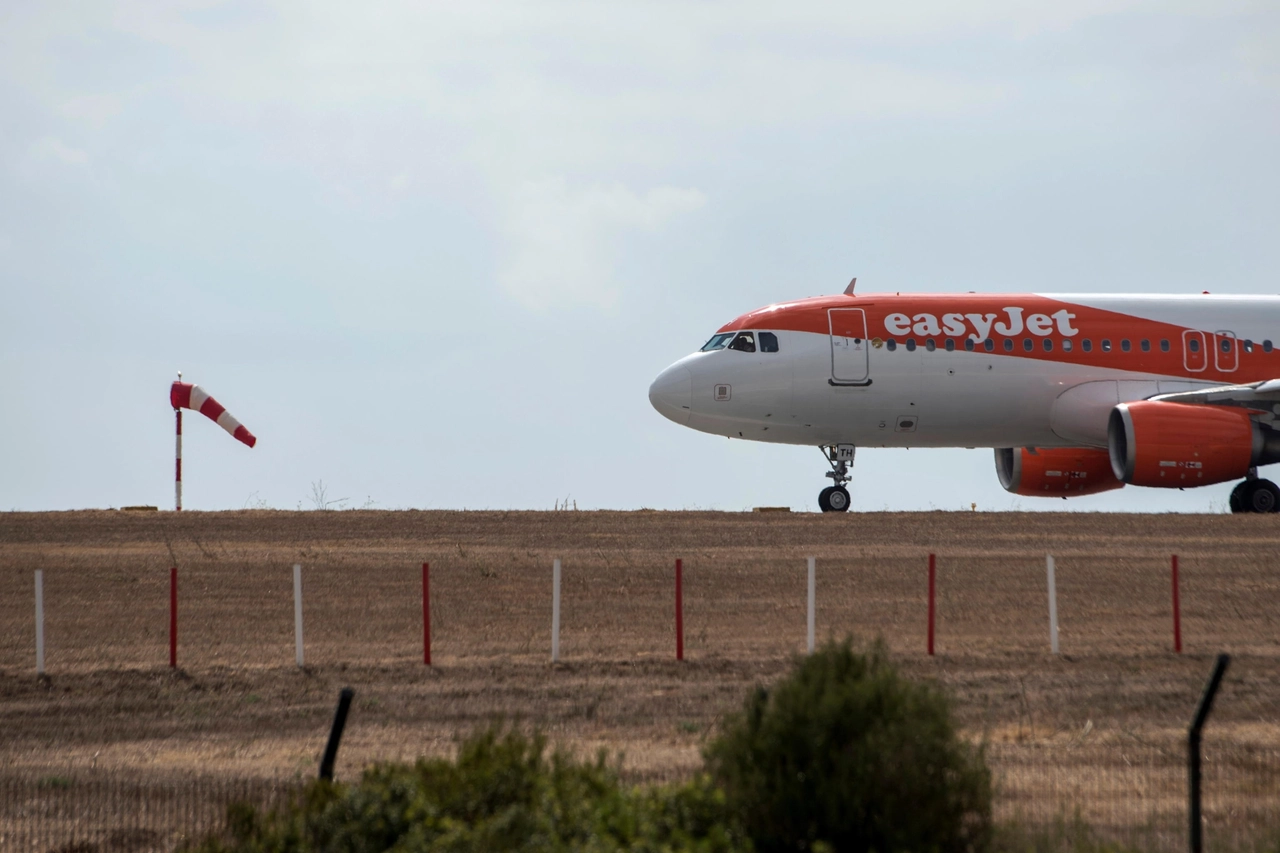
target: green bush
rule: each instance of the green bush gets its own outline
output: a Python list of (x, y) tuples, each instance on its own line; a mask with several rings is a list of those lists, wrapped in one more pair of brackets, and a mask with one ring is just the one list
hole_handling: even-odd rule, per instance
[(830, 643), (798, 663), (793, 672), (769, 689), (757, 688), (705, 752), (709, 770), (759, 851), (809, 850), (820, 844), (846, 853), (920, 851), (931, 853), (973, 853), (987, 849), (991, 839), (991, 780), (982, 753), (957, 736), (946, 696), (938, 688), (905, 680), (888, 661), (882, 643), (861, 654), (848, 642)]
[[(826, 850), (889, 853), (985, 853), (991, 844), (991, 781), (981, 753), (956, 736), (946, 697), (934, 687), (906, 682), (888, 662), (882, 645), (860, 654), (848, 643), (827, 644), (771, 689), (757, 689), (706, 750), (708, 772), (681, 786), (626, 787), (604, 753), (587, 762), (548, 748), (543, 736), (493, 726), (462, 741), (456, 758), (371, 766), (355, 785), (314, 782), (290, 806), (264, 814), (244, 805), (232, 809), (225, 833), (200, 845), (204, 853), (258, 853), (399, 851), (695, 851), (721, 853), (733, 851)], [(1016, 847), (1027, 839), (1011, 836), (1006, 840)]]
[(602, 752), (594, 761), (581, 762), (558, 750), (548, 756), (544, 737), (491, 727), (463, 741), (456, 760), (421, 760), (414, 765), (378, 765), (370, 768), (354, 786), (315, 782), (290, 806), (265, 815), (242, 805), (232, 811), (223, 837), (207, 839), (200, 849), (209, 853), (228, 851), (287, 853), (294, 851), (399, 851), (647, 851), (682, 850), (718, 853), (751, 849), (720, 794), (704, 775), (682, 786), (641, 789), (625, 788)]

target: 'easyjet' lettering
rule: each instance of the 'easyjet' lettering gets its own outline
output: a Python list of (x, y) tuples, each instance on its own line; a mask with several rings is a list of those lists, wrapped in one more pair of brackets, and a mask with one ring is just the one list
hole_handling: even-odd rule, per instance
[(1042, 338), (1053, 333), (1055, 326), (1059, 335), (1071, 337), (1080, 333), (1070, 323), (1077, 317), (1064, 308), (1050, 315), (1035, 313), (1023, 318), (1024, 307), (1007, 307), (1002, 309), (1007, 316), (1003, 319), (997, 314), (967, 314), (949, 313), (942, 316), (940, 325), (938, 316), (928, 313), (922, 313), (911, 316), (901, 313), (893, 313), (886, 316), (883, 324), (889, 335), (903, 335), (914, 334), (925, 337), (942, 335), (963, 336), (970, 327), (974, 331), (968, 336), (977, 342), (988, 338), (993, 328), (996, 333), (1003, 336), (1017, 336), (1025, 330)]

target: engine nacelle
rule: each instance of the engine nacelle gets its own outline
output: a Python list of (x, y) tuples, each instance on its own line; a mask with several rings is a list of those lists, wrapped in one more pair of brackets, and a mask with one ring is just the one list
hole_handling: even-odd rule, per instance
[(1114, 475), (1125, 483), (1151, 487), (1179, 488), (1206, 485), (1244, 478), (1251, 467), (1276, 461), (1277, 435), (1255, 423), (1247, 410), (1239, 408), (1154, 401), (1139, 401), (1117, 405), (1110, 413), (1108, 427), (1108, 449)]
[(1063, 497), (1093, 494), (1120, 488), (1124, 485), (1113, 473), (1110, 458), (1106, 451), (1090, 448), (997, 448), (995, 452), (996, 470), (1002, 486), (1008, 491), (1019, 495)]

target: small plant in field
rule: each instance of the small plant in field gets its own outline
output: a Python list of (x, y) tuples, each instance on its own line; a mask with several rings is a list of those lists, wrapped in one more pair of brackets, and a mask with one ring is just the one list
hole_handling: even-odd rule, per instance
[(271, 509), (269, 503), (264, 499), (259, 496), (259, 492), (256, 491), (251, 493), (244, 503), (243, 508), (249, 510), (267, 510)]
[(321, 510), (342, 509), (344, 505), (350, 498), (329, 499), (327, 495), (327, 488), (322, 480), (312, 481), (310, 500), (314, 509)]

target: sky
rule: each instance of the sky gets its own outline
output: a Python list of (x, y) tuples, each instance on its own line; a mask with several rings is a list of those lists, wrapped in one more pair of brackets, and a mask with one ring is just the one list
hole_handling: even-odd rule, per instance
[[(861, 291), (1277, 293), (1280, 241), (1280, 7), (1273, 2), (1137, 0), (914, 2), (379, 3), (6, 2), (0, 13), (0, 509), (49, 510), (173, 503), (173, 416), (166, 397), (178, 371), (210, 392), (260, 438), (252, 451), (194, 413), (185, 419), (184, 502), (188, 509), (315, 508), (321, 497), (336, 507), (487, 509), (815, 507), (827, 467), (817, 449), (730, 441), (672, 425), (648, 405), (648, 383), (731, 318), (768, 303), (841, 291), (855, 274)], [(1224, 511), (1231, 484), (1183, 492), (1134, 488), (1070, 501), (1018, 498), (1000, 489), (990, 450), (860, 450), (854, 471), (853, 509)]]

